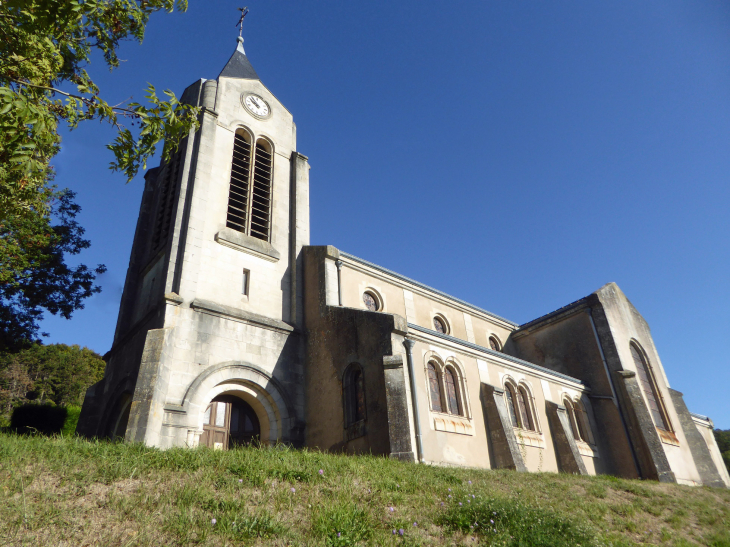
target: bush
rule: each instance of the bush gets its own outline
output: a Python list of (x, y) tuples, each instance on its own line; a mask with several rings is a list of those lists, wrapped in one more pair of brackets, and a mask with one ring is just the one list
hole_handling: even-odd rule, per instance
[(18, 433), (24, 434), (36, 432), (47, 435), (59, 434), (63, 430), (68, 414), (67, 408), (63, 407), (46, 404), (27, 404), (16, 407), (13, 411), (10, 422), (10, 428)]

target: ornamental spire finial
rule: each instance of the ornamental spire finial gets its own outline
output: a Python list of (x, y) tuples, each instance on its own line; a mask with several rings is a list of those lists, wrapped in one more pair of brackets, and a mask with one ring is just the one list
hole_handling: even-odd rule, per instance
[(238, 8), (238, 9), (241, 13), (241, 15), (239, 21), (235, 25), (240, 27), (239, 34), (239, 38), (242, 38), (242, 34), (243, 24), (245, 18), (249, 11), (249, 10), (247, 6), (242, 8)]

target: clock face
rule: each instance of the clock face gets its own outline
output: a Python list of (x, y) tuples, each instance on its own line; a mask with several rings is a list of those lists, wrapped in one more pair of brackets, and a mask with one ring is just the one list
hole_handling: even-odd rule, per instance
[(248, 94), (243, 99), (243, 103), (246, 108), (255, 116), (263, 118), (267, 117), (270, 113), (270, 108), (268, 104), (260, 97), (258, 95)]

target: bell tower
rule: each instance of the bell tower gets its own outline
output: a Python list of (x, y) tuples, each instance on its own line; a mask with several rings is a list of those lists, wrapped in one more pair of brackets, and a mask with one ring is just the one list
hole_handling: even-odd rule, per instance
[[(239, 35), (237, 47), (216, 79), (198, 80), (185, 90), (180, 101), (200, 107), (200, 129), (183, 140), (170, 161), (148, 171), (112, 348), (106, 356), (107, 366), (104, 379), (88, 390), (77, 432), (89, 436), (111, 436), (162, 447), (208, 444), (224, 448), (237, 437), (239, 422), (258, 422), (258, 441), (303, 443), (304, 395), (304, 361), (301, 248), (309, 243), (309, 164), (296, 148), (296, 128), (292, 115), (261, 81), (245, 52)], [(253, 428), (240, 438), (251, 439)]]

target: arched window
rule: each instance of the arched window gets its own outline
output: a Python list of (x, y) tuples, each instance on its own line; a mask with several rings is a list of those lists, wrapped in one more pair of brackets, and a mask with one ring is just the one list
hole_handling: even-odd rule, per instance
[(517, 387), (509, 380), (505, 385), (505, 395), (511, 420), (514, 426), (529, 431), (537, 431), (537, 424), (534, 413), (531, 396), (529, 392), (525, 386), (521, 385)]
[(489, 344), (491, 349), (495, 351), (501, 351), (501, 345), (498, 339), (494, 336), (490, 336), (489, 339)]
[(517, 416), (516, 405), (515, 407), (516, 399), (515, 389), (509, 382), (505, 387), (505, 394), (507, 402), (507, 405), (511, 420), (514, 427), (519, 427), (519, 422)]
[(658, 391), (652, 370), (641, 349), (633, 343), (630, 346), (632, 357), (637, 370), (637, 375), (648, 404), (649, 410), (656, 427), (663, 430), (670, 431), (669, 422), (663, 407), (661, 395)]
[(373, 291), (369, 290), (363, 293), (363, 301), (367, 309), (371, 311), (380, 311), (381, 307), (380, 299)]
[(449, 367), (445, 369), (444, 377), (445, 375), (446, 394), (449, 413), (458, 415), (462, 415), (462, 411), (456, 380), (456, 375), (452, 368)]
[(272, 175), (272, 146), (264, 139), (257, 139), (252, 155), (252, 139), (249, 133), (239, 128), (234, 135), (234, 143), (226, 227), (269, 242), (270, 230)]
[(573, 402), (566, 397), (564, 403), (573, 435), (576, 441), (591, 442), (587, 432), (587, 417), (581, 403), (577, 401)]
[(271, 190), (272, 176), (272, 152), (269, 143), (263, 139), (259, 139), (256, 143), (251, 208), (251, 221), (250, 236), (269, 241), (270, 229)]
[(521, 427), (524, 429), (532, 431), (535, 430), (530, 403), (530, 399), (524, 387), (520, 386), (517, 391), (518, 407), (519, 406)]
[(432, 411), (443, 412), (443, 407), (441, 397), (441, 393), (439, 377), (437, 367), (433, 362), (429, 362), (427, 367), (428, 379)]
[(438, 317), (434, 317), (433, 320), (434, 330), (442, 334), (448, 334), (448, 330), (446, 324), (446, 323), (442, 318)]
[(567, 397), (564, 401), (564, 404), (568, 418), (574, 438), (578, 441), (582, 440), (578, 427), (574, 408), (572, 403)]
[(366, 419), (365, 391), (363, 370), (358, 363), (351, 363), (345, 372), (344, 379), (345, 419), (347, 427)]

